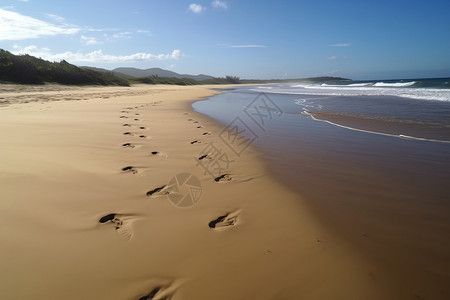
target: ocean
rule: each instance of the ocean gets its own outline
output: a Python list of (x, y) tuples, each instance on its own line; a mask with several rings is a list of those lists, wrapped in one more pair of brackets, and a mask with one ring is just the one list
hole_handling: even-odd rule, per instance
[[(310, 209), (311, 213), (331, 230), (359, 249), (370, 259), (376, 260), (390, 273), (411, 282), (419, 278), (442, 289), (442, 284), (435, 283), (429, 278), (434, 278), (436, 282), (450, 281), (450, 78), (438, 79), (393, 80), (377, 81), (275, 84), (256, 86), (248, 86), (225, 90), (220, 94), (193, 104), (194, 110), (207, 115), (225, 125), (224, 132), (219, 135), (229, 147), (225, 149), (237, 164), (245, 154), (245, 146), (251, 145), (261, 150), (263, 159), (268, 162), (269, 171), (289, 189), (295, 190), (301, 197), (302, 203)], [(237, 152), (229, 138), (237, 134), (246, 137), (245, 141)]]

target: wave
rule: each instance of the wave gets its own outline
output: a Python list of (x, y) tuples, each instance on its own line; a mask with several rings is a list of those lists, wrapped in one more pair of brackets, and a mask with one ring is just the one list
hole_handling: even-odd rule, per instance
[(364, 87), (373, 86), (373, 83), (356, 83), (343, 85), (339, 85), (327, 84), (324, 83), (319, 86), (326, 87), (358, 87)]
[[(300, 84), (280, 86), (275, 86), (271, 89), (266, 89), (266, 93), (310, 95), (325, 96), (390, 96), (423, 100), (446, 101), (450, 101), (450, 89), (422, 88), (409, 87), (405, 86), (401, 87), (398, 86), (394, 87), (382, 86), (375, 87), (368, 85), (366, 82), (365, 85), (354, 86), (342, 85), (328, 85)], [(253, 91), (261, 92), (261, 89), (254, 88)], [(400, 83), (403, 84), (412, 84), (412, 82)]]
[(342, 124), (341, 122), (337, 122), (329, 120), (325, 117), (326, 118), (322, 118), (314, 115), (316, 114), (307, 110), (303, 110), (301, 114), (309, 116), (313, 120), (327, 123), (332, 125), (351, 130), (368, 133), (404, 139), (416, 140), (423, 141), (443, 143), (450, 143), (450, 140), (432, 138), (420, 137), (413, 136), (409, 135), (392, 133), (378, 130), (374, 129), (376, 128), (370, 129), (365, 129), (347, 125)]
[(407, 87), (412, 86), (417, 83), (415, 82), (417, 81), (413, 81), (411, 82), (404, 82), (390, 83), (378, 82), (373, 85), (376, 87)]

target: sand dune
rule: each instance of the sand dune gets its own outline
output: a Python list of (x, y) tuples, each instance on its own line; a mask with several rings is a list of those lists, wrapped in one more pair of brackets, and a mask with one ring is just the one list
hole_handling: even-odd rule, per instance
[(207, 174), (201, 165), (216, 160), (219, 154), (206, 147), (212, 143), (226, 149), (217, 135), (224, 129), (219, 124), (191, 110), (190, 102), (218, 93), (205, 87), (150, 86), (69, 88), (55, 86), (38, 90), (8, 86), (0, 92), (3, 105), (0, 109), (0, 135), (2, 143), (0, 159), (0, 217), (3, 225), (0, 229), (1, 252), (0, 299), (131, 299), (390, 299), (388, 285), (376, 277), (377, 268), (364, 260), (362, 255), (331, 234), (311, 217), (298, 194), (291, 191), (269, 175), (259, 153), (251, 147), (229, 167), (216, 174)]

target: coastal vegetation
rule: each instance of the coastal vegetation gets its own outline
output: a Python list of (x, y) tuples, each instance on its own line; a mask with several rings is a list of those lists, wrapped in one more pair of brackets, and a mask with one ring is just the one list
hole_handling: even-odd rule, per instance
[(60, 62), (51, 62), (28, 55), (15, 55), (7, 51), (0, 49), (0, 81), (24, 84), (35, 84), (54, 83), (76, 85), (120, 85), (124, 86), (129, 85), (129, 81), (118, 77), (111, 73), (102, 73), (87, 69), (80, 68), (63, 60)]

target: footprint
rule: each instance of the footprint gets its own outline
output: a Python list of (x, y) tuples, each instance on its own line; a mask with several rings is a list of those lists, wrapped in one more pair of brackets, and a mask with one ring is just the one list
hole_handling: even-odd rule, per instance
[(140, 135), (139, 138), (146, 138), (146, 136), (144, 135)]
[(120, 118), (129, 118), (126, 116), (120, 116)]
[(228, 213), (213, 220), (209, 222), (208, 226), (213, 229), (218, 228), (227, 227), (236, 225), (236, 224), (240, 210), (234, 212)]
[(123, 124), (123, 126), (131, 127), (131, 125), (129, 124)]
[(151, 153), (150, 151), (150, 156), (157, 156), (161, 158), (161, 159), (165, 158), (169, 158), (168, 157), (167, 153), (156, 151), (152, 151)]
[(205, 132), (201, 135), (211, 135), (211, 133), (209, 132)]
[(134, 121), (139, 121), (139, 119), (135, 118)]
[(136, 146), (130, 143), (125, 143), (121, 146), (124, 147), (128, 147), (133, 148)]
[(111, 223), (119, 235), (126, 240), (130, 240), (133, 234), (130, 224), (126, 223), (127, 215), (118, 214), (114, 213), (111, 213), (104, 216), (99, 219), (99, 223), (103, 224), (107, 224)]
[(195, 140), (193, 141), (189, 142), (192, 144), (201, 143), (199, 140)]
[(166, 187), (166, 185), (163, 185), (163, 186), (155, 188), (156, 189), (151, 190), (146, 193), (146, 196), (155, 196), (164, 195), (168, 195), (170, 191), (168, 190), (170, 189), (165, 189)]
[(168, 300), (172, 299), (173, 296), (181, 284), (169, 283), (165, 285), (158, 285), (153, 288), (149, 293), (137, 299), (140, 300)]
[(197, 128), (203, 128), (203, 126), (197, 126)]
[(154, 298), (159, 291), (160, 291), (162, 287), (158, 286), (159, 287), (155, 287), (149, 294), (139, 298), (138, 300), (149, 300), (154, 299)]
[(145, 130), (147, 128), (143, 126), (142, 126), (138, 128), (142, 129), (140, 130)]
[(219, 176), (214, 179), (217, 182), (227, 181), (231, 181), (232, 179), (232, 177), (228, 174), (223, 174)]
[(127, 172), (131, 172), (132, 174), (136, 174), (138, 171), (132, 166), (127, 166), (123, 168), (122, 167), (122, 171)]
[(124, 132), (123, 135), (135, 135), (133, 133), (129, 132)]

